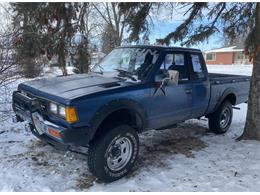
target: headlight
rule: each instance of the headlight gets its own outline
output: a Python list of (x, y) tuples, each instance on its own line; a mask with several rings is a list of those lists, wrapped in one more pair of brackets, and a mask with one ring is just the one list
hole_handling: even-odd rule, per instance
[(77, 122), (78, 120), (77, 112), (76, 111), (75, 107), (66, 107), (61, 105), (55, 104), (57, 103), (50, 102), (49, 107), (50, 112), (61, 117), (66, 119), (66, 121), (70, 123)]
[(59, 115), (65, 118), (66, 118), (66, 110), (64, 106), (59, 106)]
[(50, 111), (55, 114), (58, 114), (58, 105), (52, 102), (50, 104)]

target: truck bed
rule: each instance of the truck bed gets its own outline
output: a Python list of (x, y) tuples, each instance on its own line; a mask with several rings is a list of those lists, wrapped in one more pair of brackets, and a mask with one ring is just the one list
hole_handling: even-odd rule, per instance
[(235, 105), (245, 102), (248, 100), (249, 89), (250, 85), (250, 76), (235, 75), (223, 74), (209, 73), (210, 86), (211, 90), (208, 112), (209, 113), (213, 112), (218, 104), (218, 103), (222, 101), (222, 98), (226, 96), (225, 94), (233, 93), (236, 97), (236, 100)]

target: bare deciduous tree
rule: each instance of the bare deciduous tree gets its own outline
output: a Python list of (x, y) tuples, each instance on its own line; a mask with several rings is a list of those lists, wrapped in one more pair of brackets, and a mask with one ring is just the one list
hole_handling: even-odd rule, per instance
[(113, 2), (103, 2), (101, 3), (92, 3), (98, 14), (102, 20), (103, 26), (104, 26), (103, 31), (105, 31), (108, 29), (114, 33), (113, 38), (113, 45), (116, 46), (120, 46), (122, 43), (124, 36), (126, 26), (126, 22), (129, 15), (129, 13), (127, 11), (123, 13), (124, 12), (120, 12), (118, 5), (120, 4)]
[[(3, 31), (3, 29), (1, 29), (0, 36), (0, 122), (9, 118), (10, 118), (10, 114), (11, 106), (10, 108), (11, 98), (11, 91), (12, 91), (9, 87), (13, 82), (20, 78), (20, 72), (17, 66), (16, 59), (16, 55), (12, 46), (12, 40), (14, 36), (10, 30), (9, 26), (6, 24)], [(4, 17), (9, 17), (5, 13), (1, 16)]]

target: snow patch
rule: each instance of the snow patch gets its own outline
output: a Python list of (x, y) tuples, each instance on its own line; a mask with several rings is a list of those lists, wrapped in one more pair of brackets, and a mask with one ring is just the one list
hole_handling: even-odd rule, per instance
[(241, 52), (245, 50), (243, 49), (234, 49), (238, 46), (233, 46), (229, 47), (225, 47), (217, 49), (209, 50), (210, 51), (205, 51), (205, 53), (214, 53), (229, 52)]

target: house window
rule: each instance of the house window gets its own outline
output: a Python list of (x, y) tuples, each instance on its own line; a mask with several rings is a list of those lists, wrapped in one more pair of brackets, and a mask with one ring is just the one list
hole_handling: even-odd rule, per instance
[(236, 53), (235, 56), (235, 60), (243, 60), (244, 58), (244, 56), (242, 52), (240, 53)]
[(249, 63), (249, 59), (248, 56), (247, 56), (242, 52), (237, 52), (236, 54), (235, 52), (234, 59), (234, 64), (248, 64)]
[(206, 60), (209, 61), (215, 61), (216, 59), (216, 54), (214, 53), (210, 53), (206, 54)]

